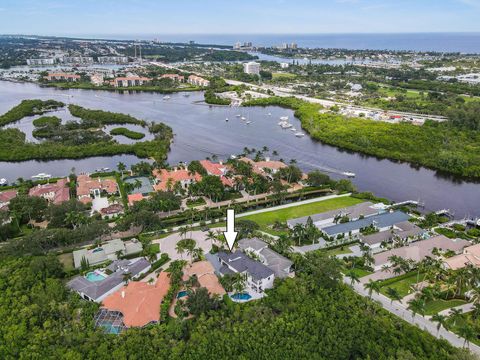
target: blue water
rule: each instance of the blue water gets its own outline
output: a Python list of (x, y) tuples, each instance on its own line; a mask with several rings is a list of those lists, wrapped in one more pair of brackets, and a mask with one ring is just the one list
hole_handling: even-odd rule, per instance
[(101, 326), (107, 334), (114, 334), (116, 335), (121, 333), (122, 329), (120, 326), (116, 326), (110, 323), (105, 323), (101, 325)]
[(246, 301), (251, 299), (253, 297), (247, 293), (237, 293), (231, 296), (231, 298), (235, 300), (241, 300)]
[(184, 297), (186, 297), (188, 294), (188, 292), (184, 290), (185, 291), (180, 291), (177, 295), (177, 297), (178, 299)]
[[(192, 40), (202, 44), (233, 45), (237, 42), (251, 42), (256, 46), (270, 46), (296, 42), (299, 47), (314, 48), (343, 48), (347, 49), (400, 50), (428, 51), (449, 52), (480, 53), (480, 32), (474, 33), (425, 33), (369, 34), (167, 34), (163, 35), (155, 34), (133, 34), (129, 36), (103, 36), (107, 38), (130, 39), (140, 39), (151, 40), (157, 38), (161, 41), (168, 42), (187, 42)], [(101, 34), (94, 37), (102, 38)]]
[(105, 276), (96, 272), (90, 272), (86, 274), (85, 277), (88, 281), (94, 282), (101, 281), (105, 279)]

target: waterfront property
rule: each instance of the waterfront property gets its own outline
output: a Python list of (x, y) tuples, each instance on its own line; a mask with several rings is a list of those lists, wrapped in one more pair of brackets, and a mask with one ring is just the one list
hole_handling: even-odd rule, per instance
[(54, 204), (59, 204), (66, 201), (70, 200), (70, 191), (68, 186), (69, 178), (63, 178), (65, 179), (60, 179), (55, 183), (50, 183), (42, 185), (38, 185), (33, 187), (29, 190), (29, 196), (33, 196), (42, 197), (48, 201)]
[(195, 75), (190, 75), (188, 78), (188, 83), (197, 86), (206, 87), (210, 85), (210, 81), (203, 78), (199, 76)]
[(118, 194), (118, 186), (115, 180), (111, 179), (93, 178), (86, 174), (82, 174), (77, 176), (77, 197), (79, 201), (86, 204), (92, 202), (92, 199), (99, 197), (103, 194), (110, 196), (113, 195)]
[(457, 270), (463, 268), (468, 265), (471, 265), (475, 267), (480, 267), (480, 244), (476, 244), (474, 245), (465, 247), (462, 254), (461, 254), (445, 259), (443, 265), (446, 269)]
[(291, 277), (295, 275), (292, 269), (293, 262), (269, 248), (267, 243), (258, 238), (248, 238), (238, 241), (239, 248), (244, 252), (251, 254), (258, 259), (265, 265), (274, 272), (276, 278), (282, 278)]
[(97, 327), (104, 328), (107, 332), (114, 333), (119, 332), (125, 328), (136, 327), (141, 327), (160, 322), (160, 307), (164, 299), (170, 288), (170, 279), (168, 273), (161, 271), (154, 285), (146, 282), (136, 281), (132, 281), (115, 292), (106, 297), (102, 302), (102, 307), (95, 317), (95, 323)]
[(100, 264), (109, 260), (117, 260), (120, 254), (123, 256), (135, 254), (141, 252), (143, 248), (141, 243), (135, 239), (125, 242), (119, 239), (115, 239), (106, 242), (102, 245), (93, 249), (84, 248), (73, 252), (74, 263), (74, 267), (78, 268), (82, 267), (82, 262), (89, 266)]
[(384, 231), (389, 229), (396, 224), (406, 221), (410, 218), (410, 216), (400, 211), (393, 211), (370, 216), (356, 220), (325, 227), (321, 229), (324, 234), (330, 237), (337, 238), (343, 236), (351, 236), (360, 233), (361, 230), (369, 227), (373, 227), (378, 231)]
[(118, 77), (111, 81), (111, 84), (115, 87), (124, 87), (141, 86), (151, 82), (152, 79), (150, 78), (138, 76), (129, 76), (127, 77)]
[(18, 193), (17, 190), (8, 190), (0, 192), (0, 211), (6, 211), (8, 210), (8, 206), (11, 200), (16, 197)]
[(183, 271), (183, 281), (187, 281), (194, 276), (198, 282), (199, 286), (207, 289), (210, 295), (217, 295), (222, 296), (226, 293), (215, 274), (215, 269), (209, 261), (200, 261), (190, 264), (186, 265)]
[(143, 196), (147, 196), (154, 191), (154, 189), (150, 180), (148, 177), (140, 176), (136, 176), (138, 177), (131, 177), (124, 179), (124, 183), (130, 184), (134, 187), (133, 188), (130, 192), (132, 194), (142, 194)]
[(159, 78), (163, 79), (165, 78), (170, 79), (177, 82), (184, 82), (185, 79), (184, 76), (177, 74), (164, 74)]
[(216, 255), (221, 266), (219, 269), (219, 273), (223, 276), (229, 274), (239, 273), (245, 275), (247, 288), (248, 288), (258, 294), (263, 294), (264, 290), (272, 288), (275, 276), (274, 272), (265, 265), (258, 261), (252, 259), (242, 252), (238, 250), (232, 253), (219, 252)]
[(320, 228), (335, 224), (335, 221), (348, 216), (349, 221), (354, 221), (360, 218), (378, 214), (382, 209), (370, 202), (362, 202), (364, 203), (357, 204), (343, 208), (324, 212), (308, 216), (292, 219), (287, 221), (288, 228), (293, 228), (297, 224), (305, 225), (310, 217), (314, 225)]
[(153, 174), (156, 179), (156, 184), (152, 187), (157, 191), (172, 191), (176, 183), (180, 183), (181, 187), (186, 190), (187, 190), (190, 184), (201, 181), (202, 177), (199, 173), (191, 174), (187, 169), (179, 168), (175, 168), (172, 170), (162, 169), (158, 170), (158, 169), (153, 170)]
[(88, 273), (84, 276), (76, 276), (67, 283), (67, 287), (79, 294), (83, 299), (96, 302), (100, 302), (109, 295), (120, 289), (124, 284), (126, 275), (131, 279), (135, 279), (147, 272), (151, 268), (151, 264), (144, 258), (138, 258), (130, 260), (116, 260), (104, 269), (99, 269)]
[(272, 174), (277, 173), (280, 169), (288, 167), (284, 162), (267, 159), (263, 161), (255, 161), (247, 157), (243, 157), (238, 160), (251, 164), (253, 172), (257, 174), (267, 178), (272, 179)]
[(201, 160), (200, 163), (207, 173), (209, 175), (218, 176), (221, 180), (223, 185), (227, 187), (234, 187), (235, 184), (233, 180), (225, 176), (230, 169), (225, 165), (220, 162), (221, 163), (214, 163), (208, 160)]
[(441, 235), (415, 242), (403, 247), (393, 249), (373, 255), (374, 263), (373, 267), (375, 271), (381, 270), (383, 266), (392, 266), (391, 260), (392, 256), (400, 257), (406, 260), (409, 259), (415, 262), (419, 262), (428, 256), (432, 256), (434, 249), (441, 251), (451, 251), (458, 253), (464, 249), (465, 247), (470, 245), (470, 242), (462, 239), (451, 239)]
[(44, 78), (49, 81), (60, 81), (75, 82), (79, 81), (81, 77), (80, 75), (65, 73), (50, 73)]
[(400, 241), (413, 240), (417, 240), (422, 238), (426, 233), (426, 231), (414, 224), (408, 221), (402, 221), (402, 222), (395, 224), (389, 229), (372, 234), (359, 236), (360, 241), (372, 249), (376, 249), (380, 248), (382, 244), (388, 244)]

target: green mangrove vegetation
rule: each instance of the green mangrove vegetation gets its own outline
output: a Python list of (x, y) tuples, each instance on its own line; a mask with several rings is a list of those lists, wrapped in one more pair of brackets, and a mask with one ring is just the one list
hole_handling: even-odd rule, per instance
[(133, 131), (124, 127), (118, 127), (120, 128), (115, 128), (110, 131), (110, 135), (121, 135), (134, 140), (139, 140), (145, 137), (145, 134), (139, 132)]
[[(427, 121), (422, 127), (405, 122), (396, 124), (357, 118), (347, 118), (343, 116), (331, 113), (320, 113), (321, 105), (309, 103), (294, 98), (271, 97), (252, 100), (243, 105), (248, 106), (262, 106), (277, 105), (295, 110), (295, 116), (301, 120), (302, 126), (312, 137), (327, 144), (370, 155), (395, 160), (408, 162), (418, 166), (423, 166), (462, 177), (480, 178), (480, 132), (470, 129), (474, 126), (456, 126), (456, 120), (452, 120), (442, 123)], [(474, 112), (467, 112), (465, 116), (465, 124), (471, 124), (468, 115)]]
[(24, 100), (18, 105), (14, 107), (4, 114), (0, 116), (0, 126), (6, 125), (10, 123), (18, 121), (27, 116), (40, 115), (52, 110), (65, 106), (64, 103), (53, 100), (48, 100), (44, 101), (36, 99), (30, 100)]
[[(36, 138), (44, 141), (36, 143), (26, 141), (26, 135), (18, 129), (13, 128), (7, 129), (0, 128), (0, 160), (5, 161), (43, 160), (60, 159), (68, 158), (75, 159), (96, 156), (109, 156), (123, 154), (132, 154), (142, 158), (153, 158), (158, 161), (163, 161), (168, 151), (173, 134), (171, 128), (162, 123), (148, 124), (144, 121), (135, 118), (129, 115), (98, 110), (87, 109), (76, 105), (69, 105), (69, 109), (72, 115), (80, 119), (76, 121), (72, 121), (62, 124), (60, 119), (56, 117), (43, 117), (35, 120), (34, 124), (35, 128), (31, 134)], [(112, 125), (114, 124), (134, 124), (151, 128), (155, 136), (152, 141), (137, 142), (133, 144), (118, 144), (110, 134), (105, 133), (102, 129), (104, 125)], [(39, 104), (35, 106), (36, 112), (40, 111)]]

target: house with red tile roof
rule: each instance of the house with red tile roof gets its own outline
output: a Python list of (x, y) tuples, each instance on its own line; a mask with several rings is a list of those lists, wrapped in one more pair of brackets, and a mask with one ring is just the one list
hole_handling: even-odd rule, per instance
[(173, 80), (173, 81), (184, 82), (184, 76), (177, 74), (164, 74), (163, 76), (162, 74), (160, 78), (167, 78)]
[(105, 192), (109, 195), (113, 195), (118, 193), (118, 186), (116, 181), (112, 179), (91, 178), (88, 174), (83, 174), (77, 176), (77, 196), (78, 200), (86, 204), (92, 202), (92, 196), (95, 197), (101, 196), (101, 194)]
[(169, 274), (162, 271), (159, 275), (155, 284), (151, 285), (146, 282), (136, 281), (132, 281), (118, 291), (105, 298), (102, 303), (102, 308), (114, 312), (120, 312), (123, 316), (123, 322), (126, 327), (142, 327), (154, 323), (160, 322), (160, 305), (170, 289), (170, 281)]
[(190, 75), (188, 78), (188, 83), (198, 86), (206, 87), (210, 85), (210, 81), (203, 78), (199, 76), (195, 75)]
[(172, 189), (176, 183), (180, 183), (183, 189), (187, 190), (189, 185), (193, 183), (199, 182), (202, 178), (200, 174), (196, 173), (192, 174), (188, 170), (180, 168), (176, 168), (172, 170), (160, 169), (161, 170), (156, 169), (152, 172), (156, 179), (156, 184), (152, 187), (157, 191), (167, 191)]
[(0, 211), (5, 210), (5, 211), (8, 210), (8, 206), (11, 200), (17, 196), (17, 190), (6, 190), (8, 191), (4, 191), (0, 192)]
[(133, 194), (129, 194), (128, 197), (128, 202), (129, 206), (133, 206), (135, 202), (138, 202), (143, 200), (147, 198), (148, 197), (142, 196), (144, 195), (140, 193), (137, 193)]
[(201, 160), (200, 163), (207, 173), (209, 175), (218, 176), (221, 180), (223, 185), (229, 187), (234, 187), (235, 183), (232, 179), (228, 178), (225, 176), (227, 173), (229, 169), (229, 167), (221, 163), (214, 163), (208, 160)]
[(49, 73), (45, 78), (49, 81), (69, 81), (74, 82), (79, 81), (81, 77), (80, 75), (65, 73)]
[(116, 78), (111, 82), (113, 86), (118, 87), (123, 87), (140, 86), (145, 84), (151, 81), (152, 79), (150, 78), (138, 76), (129, 76), (127, 77), (118, 77)]
[(42, 185), (38, 185), (33, 187), (29, 190), (29, 196), (43, 197), (48, 201), (54, 204), (59, 204), (66, 201), (70, 200), (70, 190), (68, 185), (69, 179), (65, 177), (64, 179), (60, 179), (55, 183), (50, 183)]
[(217, 295), (222, 296), (226, 293), (215, 274), (215, 269), (209, 261), (199, 261), (191, 264), (187, 264), (183, 270), (183, 281), (187, 281), (194, 276), (196, 277), (200, 286), (206, 288), (211, 295)]
[(238, 160), (248, 163), (252, 165), (252, 171), (257, 174), (266, 177), (271, 177), (271, 174), (276, 174), (280, 169), (288, 167), (287, 165), (280, 161), (267, 159), (263, 161), (254, 162), (256, 161), (246, 157), (243, 157)]
[(114, 203), (100, 210), (100, 215), (101, 213), (102, 218), (106, 218), (110, 219), (115, 217), (124, 213), (124, 209), (123, 205), (116, 203)]

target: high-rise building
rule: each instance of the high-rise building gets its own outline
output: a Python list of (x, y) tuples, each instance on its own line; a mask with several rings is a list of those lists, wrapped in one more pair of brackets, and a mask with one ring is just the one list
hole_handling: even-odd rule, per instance
[(254, 74), (259, 75), (260, 71), (260, 64), (256, 62), (246, 62), (248, 63), (244, 63), (244, 72), (248, 74)]

